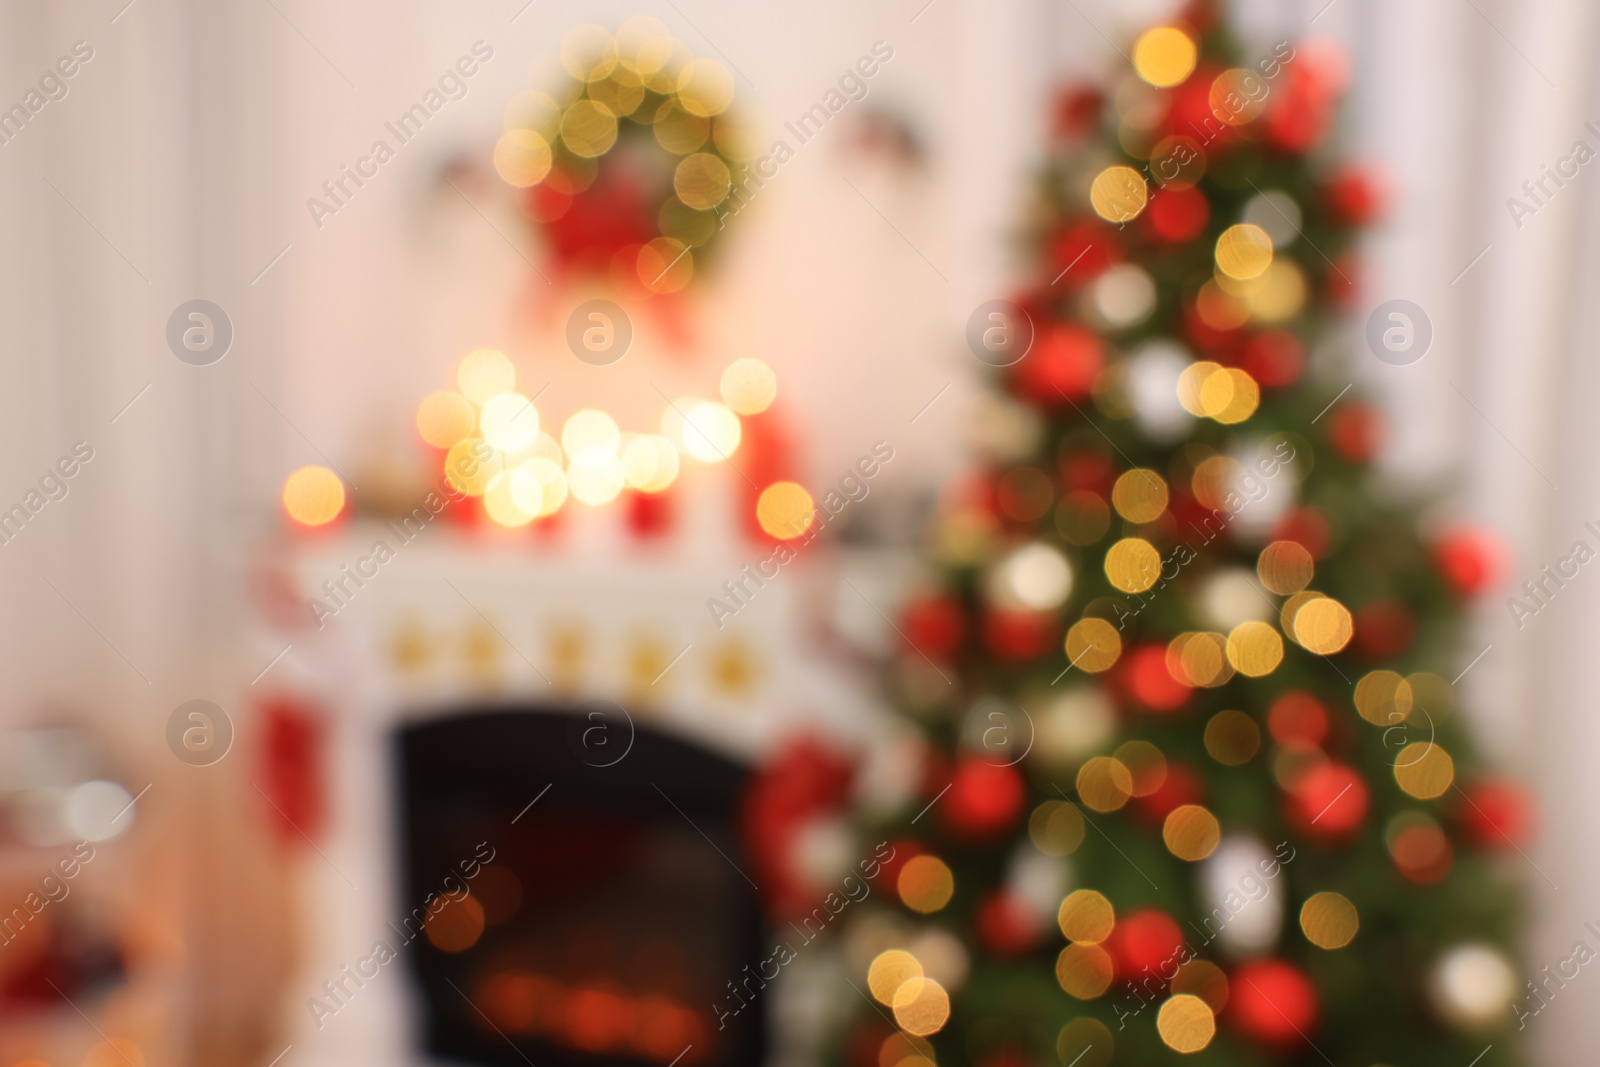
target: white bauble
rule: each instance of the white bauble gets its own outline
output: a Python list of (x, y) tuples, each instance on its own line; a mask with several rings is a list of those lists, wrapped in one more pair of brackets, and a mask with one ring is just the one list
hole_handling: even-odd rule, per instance
[(1198, 926), (1207, 943), (1214, 942), (1227, 954), (1238, 958), (1263, 953), (1276, 944), (1283, 922), (1285, 887), (1281, 879), (1281, 862), (1255, 835), (1238, 833), (1225, 836), (1213, 854), (1201, 863), (1198, 873), (1200, 897), (1206, 912)]
[(1429, 990), (1434, 1006), (1445, 1019), (1462, 1030), (1478, 1031), (1492, 1028), (1505, 1019), (1517, 991), (1517, 977), (1514, 968), (1500, 951), (1486, 944), (1468, 943), (1450, 949), (1436, 961), (1429, 978)]

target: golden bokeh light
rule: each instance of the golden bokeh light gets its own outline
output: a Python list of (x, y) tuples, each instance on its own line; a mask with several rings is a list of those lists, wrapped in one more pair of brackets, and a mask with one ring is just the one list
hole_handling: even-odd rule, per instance
[(1041, 803), (1030, 815), (1028, 828), (1030, 840), (1037, 849), (1046, 855), (1059, 857), (1071, 854), (1079, 847), (1085, 836), (1085, 823), (1082, 815), (1075, 805), (1065, 801), (1048, 800)]
[[(503, 462), (481, 437), (470, 437), (460, 441), (449, 449), (445, 458), (444, 471), (448, 484), (457, 491), (470, 496), (482, 496), (492, 477), (503, 468)], [(487, 460), (478, 457), (489, 456)]]
[(1211, 757), (1226, 766), (1236, 766), (1244, 764), (1254, 757), (1260, 747), (1261, 735), (1260, 727), (1252, 716), (1237, 710), (1224, 710), (1213, 716), (1207, 723), (1204, 736), (1205, 747)]
[(897, 878), (897, 891), (903, 903), (912, 910), (924, 914), (936, 913), (948, 904), (954, 892), (953, 873), (943, 861), (933, 855), (919, 855), (907, 861), (902, 867)]
[(549, 174), (552, 158), (551, 146), (543, 136), (531, 129), (518, 128), (507, 131), (496, 143), (493, 154), (493, 164), (500, 177), (513, 186), (526, 187), (538, 184)]
[(625, 83), (614, 78), (590, 84), (587, 91), (590, 98), (599, 102), (619, 118), (631, 116), (645, 99), (646, 91), (642, 83), (637, 84)]
[(758, 359), (742, 358), (729, 363), (720, 377), (719, 390), (724, 403), (735, 413), (742, 416), (751, 416), (765, 411), (775, 400), (777, 392), (777, 377), (770, 367)]
[(1090, 191), (1091, 206), (1100, 217), (1114, 223), (1123, 223), (1131, 220), (1141, 213), (1148, 199), (1148, 187), (1142, 175), (1131, 166), (1113, 165), (1102, 170), (1093, 181)]
[[(569, 485), (566, 473), (559, 460), (537, 456), (519, 465), (528, 477), (513, 480), (512, 485), (513, 496), (521, 507), (541, 517), (553, 514), (561, 508), (569, 494)], [(538, 496), (534, 497), (531, 492), (536, 489)]]
[(1411, 691), (1413, 707), (1425, 716), (1427, 720), (1436, 723), (1446, 721), (1454, 711), (1455, 691), (1451, 683), (1440, 675), (1430, 672), (1418, 672), (1407, 676), (1406, 681)]
[[(530, 473), (519, 468), (496, 473), (489, 481), (483, 495), (485, 512), (496, 525), (512, 528), (526, 525), (538, 516), (538, 509), (542, 502), (537, 481)], [(532, 482), (531, 491), (526, 483)]]
[(566, 473), (568, 490), (573, 498), (591, 506), (601, 506), (615, 499), (626, 485), (625, 469), (620, 459), (613, 455), (608, 459), (593, 463), (570, 463)]
[(1205, 1001), (1193, 994), (1176, 994), (1162, 1004), (1157, 1017), (1157, 1029), (1164, 1044), (1180, 1053), (1193, 1053), (1205, 1049), (1216, 1033), (1215, 1014)]
[(700, 149), (710, 137), (711, 124), (708, 119), (688, 112), (669, 101), (662, 104), (658, 110), (653, 125), (653, 133), (658, 143), (668, 151), (678, 155), (687, 155)]
[(1435, 799), (1450, 788), (1454, 780), (1454, 762), (1445, 750), (1434, 741), (1412, 743), (1399, 751), (1395, 760), (1394, 773), (1397, 783), (1404, 792), (1417, 799)]
[(435, 948), (447, 953), (459, 953), (471, 948), (480, 939), (485, 927), (483, 907), (475, 897), (468, 895), (457, 899), (447, 898), (445, 905), (426, 919), (424, 929), (427, 939)]
[(1171, 984), (1171, 993), (1196, 995), (1216, 1013), (1220, 1013), (1226, 1005), (1229, 995), (1228, 980), (1224, 971), (1214, 963), (1207, 960), (1194, 959), (1181, 965)]
[(867, 980), (869, 989), (874, 999), (887, 1006), (892, 1005), (895, 992), (908, 980), (923, 977), (924, 971), (920, 961), (911, 953), (897, 949), (891, 949), (881, 953), (873, 959), (868, 969)]
[(671, 54), (673, 41), (669, 32), (662, 22), (651, 16), (638, 15), (628, 18), (618, 29), (615, 40), (619, 63), (628, 70), (638, 73), (651, 73), (661, 68)]
[(1128, 768), (1132, 779), (1131, 794), (1136, 797), (1151, 796), (1165, 783), (1168, 769), (1166, 756), (1157, 746), (1147, 741), (1135, 739), (1125, 742), (1116, 749), (1112, 756)]
[(518, 393), (508, 392), (493, 396), (484, 402), (479, 421), (481, 435), (496, 450), (507, 453), (521, 452), (532, 446), (539, 433), (539, 415), (530, 398)]
[(1166, 656), (1167, 669), (1174, 679), (1192, 687), (1213, 688), (1225, 683), (1234, 675), (1234, 668), (1228, 659), (1226, 638), (1218, 632), (1183, 632), (1169, 643)]
[(1285, 323), (1300, 313), (1309, 294), (1309, 287), (1303, 271), (1289, 259), (1275, 258), (1274, 262), (1263, 275), (1251, 282), (1243, 283), (1245, 289), (1242, 295), (1254, 319), (1265, 324)]
[(1057, 982), (1065, 993), (1079, 1000), (1089, 1000), (1101, 996), (1110, 985), (1114, 971), (1112, 960), (1108, 952), (1098, 944), (1080, 942), (1067, 945), (1058, 956), (1056, 964)]
[(457, 381), (460, 391), (468, 400), (480, 405), (495, 395), (512, 391), (515, 387), (516, 373), (511, 361), (500, 351), (490, 348), (479, 348), (468, 353), (461, 361), (457, 369)]
[(645, 244), (638, 252), (635, 267), (638, 280), (654, 293), (670, 293), (679, 291), (689, 283), (694, 274), (694, 257), (689, 245), (675, 238), (658, 237)]
[(642, 434), (634, 437), (624, 446), (621, 457), (626, 481), (629, 487), (645, 493), (659, 493), (670, 487), (680, 470), (680, 459), (677, 451), (665, 436), (650, 434)]
[(1336, 892), (1324, 891), (1315, 894), (1306, 900), (1300, 912), (1299, 920), (1303, 933), (1311, 943), (1321, 948), (1331, 950), (1344, 947), (1352, 941), (1359, 928), (1359, 918), (1356, 907), (1344, 896)]
[(306, 526), (320, 526), (332, 522), (343, 510), (345, 503), (345, 493), (342, 481), (332, 470), (319, 466), (305, 466), (293, 472), (285, 481), (282, 492), (282, 502), (287, 513), (295, 521)]
[(1295, 637), (1294, 623), (1301, 609), (1316, 600), (1325, 598), (1323, 594), (1314, 590), (1303, 590), (1292, 595), (1284, 602), (1280, 615), (1280, 628), (1282, 633), (1291, 638)]
[(1263, 549), (1258, 559), (1257, 572), (1264, 586), (1272, 593), (1283, 596), (1291, 595), (1304, 589), (1314, 577), (1314, 560), (1308, 550), (1298, 542), (1282, 540), (1273, 542)]
[(1210, 856), (1219, 844), (1221, 835), (1220, 824), (1214, 815), (1203, 806), (1190, 804), (1177, 807), (1168, 814), (1163, 825), (1163, 839), (1169, 851), (1178, 858), (1190, 862), (1196, 862)]
[(1247, 621), (1234, 628), (1227, 638), (1226, 649), (1228, 660), (1239, 672), (1249, 677), (1262, 677), (1274, 671), (1282, 661), (1284, 653), (1282, 640), (1276, 630), (1266, 623), (1257, 621)]
[(727, 68), (715, 60), (701, 58), (690, 61), (679, 74), (677, 86), (678, 97), (684, 109), (693, 114), (706, 117), (714, 116), (725, 110), (731, 102), (734, 94), (734, 80)]
[(1109, 669), (1117, 662), (1122, 650), (1121, 638), (1115, 626), (1105, 619), (1088, 617), (1080, 620), (1069, 629), (1065, 639), (1065, 651), (1070, 663), (1078, 669), (1091, 673), (1099, 673)]
[(1211, 409), (1210, 417), (1225, 425), (1235, 425), (1248, 419), (1258, 409), (1260, 402), (1260, 387), (1246, 371), (1236, 368), (1227, 368), (1221, 373), (1212, 375), (1203, 386), (1203, 402)]
[(737, 416), (726, 405), (710, 401), (691, 401), (675, 424), (677, 440), (681, 441), (681, 448), (694, 459), (708, 463), (716, 463), (730, 458), (738, 448), (742, 438), (742, 426)]
[(1353, 700), (1357, 711), (1364, 720), (1378, 726), (1388, 727), (1404, 721), (1409, 717), (1414, 705), (1413, 690), (1408, 681), (1396, 672), (1376, 669), (1359, 679), (1354, 689)]
[(1165, 480), (1156, 472), (1148, 469), (1133, 469), (1122, 474), (1114, 484), (1112, 492), (1112, 503), (1118, 513), (1127, 521), (1141, 524), (1155, 521), (1167, 508), (1169, 493)]
[(1064, 898), (1058, 910), (1058, 924), (1063, 934), (1069, 941), (1094, 944), (1104, 941), (1110, 934), (1115, 924), (1115, 914), (1113, 906), (1104, 895), (1094, 890), (1080, 888)]
[(729, 168), (721, 159), (710, 153), (698, 152), (687, 156), (678, 163), (674, 173), (674, 191), (684, 204), (697, 211), (708, 211), (725, 201), (731, 188), (732, 177)]
[(1160, 577), (1160, 554), (1150, 542), (1141, 538), (1126, 538), (1113, 545), (1106, 553), (1104, 567), (1108, 579), (1114, 587), (1124, 592), (1141, 593), (1151, 588)]
[(1151, 28), (1140, 36), (1135, 43), (1132, 56), (1134, 67), (1141, 78), (1156, 88), (1167, 88), (1180, 84), (1190, 75), (1196, 66), (1198, 51), (1194, 40), (1182, 30), (1169, 26)]
[(610, 74), (617, 62), (617, 42), (605, 27), (590, 22), (573, 27), (563, 39), (560, 51), (562, 64), (573, 77), (586, 82), (597, 80)]
[(1272, 262), (1274, 248), (1272, 240), (1264, 230), (1252, 224), (1242, 223), (1231, 226), (1220, 235), (1215, 245), (1215, 258), (1218, 269), (1231, 278), (1246, 281), (1259, 277), (1269, 268)]
[(1132, 793), (1132, 776), (1127, 767), (1118, 760), (1103, 755), (1087, 760), (1079, 770), (1076, 781), (1078, 793), (1084, 805), (1097, 812), (1108, 812), (1118, 810), (1126, 804)]
[(582, 467), (601, 466), (617, 456), (621, 443), (621, 433), (614, 419), (604, 411), (592, 408), (578, 410), (566, 420), (561, 433), (561, 445), (570, 463)]
[(459, 393), (451, 391), (441, 391), (428, 395), (418, 406), (415, 423), (420, 435), (428, 444), (441, 449), (448, 449), (473, 432), (477, 415), (471, 402)]
[(1056, 1049), (1060, 1063), (1069, 1067), (1109, 1067), (1115, 1055), (1114, 1038), (1109, 1028), (1098, 1020), (1090, 1017), (1080, 1017), (1067, 1022), (1062, 1028), (1057, 1038)]
[(901, 984), (894, 994), (891, 1006), (896, 1023), (905, 1032), (919, 1036), (925, 1036), (939, 1031), (949, 1018), (950, 1006), (949, 996), (941, 984), (931, 978), (913, 977)]
[(771, 484), (761, 492), (756, 508), (757, 519), (762, 531), (779, 540), (791, 540), (804, 534), (814, 523), (815, 505), (812, 496), (804, 487), (788, 480)]
[(1244, 326), (1250, 319), (1250, 305), (1243, 297), (1227, 291), (1214, 279), (1205, 282), (1196, 293), (1195, 310), (1202, 322), (1212, 329), (1220, 331), (1232, 331)]
[(1309, 651), (1322, 655), (1331, 655), (1343, 649), (1353, 637), (1353, 620), (1349, 610), (1337, 601), (1325, 596), (1320, 596), (1301, 607), (1294, 617), (1293, 632), (1294, 639)]
[(591, 99), (582, 99), (569, 106), (563, 113), (559, 128), (562, 141), (574, 155), (585, 158), (599, 157), (609, 151), (616, 142), (618, 131), (617, 117), (604, 105)]
[(1262, 77), (1253, 71), (1242, 68), (1232, 68), (1217, 76), (1210, 86), (1208, 95), (1212, 114), (1229, 125), (1240, 126), (1245, 125), (1260, 117), (1265, 108), (1268, 97), (1268, 88)]

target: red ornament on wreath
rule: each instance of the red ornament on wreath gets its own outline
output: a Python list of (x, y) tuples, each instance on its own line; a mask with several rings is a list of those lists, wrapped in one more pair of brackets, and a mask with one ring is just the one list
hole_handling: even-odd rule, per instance
[(1186, 764), (1169, 761), (1162, 782), (1155, 790), (1144, 796), (1134, 798), (1134, 804), (1139, 813), (1158, 826), (1174, 809), (1187, 804), (1200, 804), (1205, 798), (1204, 780), (1200, 774)]
[(1274, 959), (1261, 959), (1241, 965), (1230, 977), (1226, 1017), (1236, 1029), (1266, 1045), (1283, 1045), (1303, 1041), (1315, 1026), (1318, 1014), (1318, 1001), (1314, 986), (1302, 972), (1287, 963)]
[(1025, 399), (1048, 409), (1063, 407), (1088, 396), (1104, 365), (1105, 357), (1102, 342), (1094, 333), (1080, 326), (1067, 324), (1053, 324), (1042, 328), (1031, 350), (1016, 367), (1012, 380), (1014, 392)]
[(1042, 657), (1056, 647), (1060, 626), (1058, 616), (1052, 612), (1015, 611), (992, 609), (984, 613), (984, 641), (995, 656), (1011, 662), (1024, 662)]
[(1369, 793), (1365, 782), (1357, 771), (1343, 763), (1324, 762), (1305, 772), (1289, 789), (1289, 820), (1303, 833), (1326, 840), (1344, 837), (1361, 825), (1369, 806)]
[(976, 923), (979, 940), (991, 953), (1003, 956), (1017, 956), (1028, 952), (1038, 944), (1043, 927), (1027, 906), (1005, 891), (1001, 890), (989, 894), (977, 908)]
[(900, 626), (911, 649), (937, 659), (947, 659), (959, 648), (966, 629), (965, 615), (959, 603), (949, 596), (932, 596), (913, 601), (904, 609)]
[(1161, 240), (1176, 244), (1192, 240), (1204, 232), (1210, 215), (1209, 202), (1203, 193), (1191, 186), (1170, 185), (1160, 188), (1153, 194), (1143, 217), (1144, 225)]
[(1162, 645), (1146, 645), (1135, 649), (1124, 657), (1120, 677), (1125, 690), (1137, 701), (1153, 711), (1168, 712), (1176, 710), (1186, 702), (1192, 690), (1189, 686), (1173, 677), (1167, 667), (1167, 648)]
[(1434, 549), (1436, 564), (1442, 575), (1458, 594), (1469, 597), (1481, 594), (1499, 583), (1503, 574), (1505, 551), (1498, 538), (1490, 532), (1478, 527), (1461, 527), (1447, 533), (1435, 542)]
[(995, 764), (974, 756), (966, 756), (958, 763), (948, 790), (938, 804), (942, 822), (954, 835), (970, 840), (984, 840), (1000, 834), (1016, 819), (1024, 803), (1026, 790), (1020, 775), (1013, 766)]
[(1478, 847), (1490, 849), (1515, 848), (1527, 842), (1533, 825), (1533, 804), (1527, 791), (1517, 783), (1501, 779), (1478, 781), (1463, 789), (1463, 799), (1458, 811), (1459, 821), (1466, 836)]
[(1372, 460), (1381, 445), (1383, 436), (1383, 423), (1381, 415), (1374, 406), (1363, 403), (1346, 403), (1329, 414), (1327, 435), (1330, 442), (1343, 458), (1353, 463), (1365, 464)]
[(1185, 942), (1178, 923), (1165, 913), (1155, 909), (1136, 910), (1118, 920), (1103, 945), (1112, 958), (1116, 976), (1130, 981), (1146, 974), (1160, 977), (1165, 970), (1175, 969)]

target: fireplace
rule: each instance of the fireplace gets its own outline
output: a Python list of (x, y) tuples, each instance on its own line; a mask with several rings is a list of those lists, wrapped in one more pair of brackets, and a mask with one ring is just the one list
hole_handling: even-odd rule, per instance
[(765, 1062), (765, 1003), (719, 1021), (712, 1008), (763, 949), (758, 902), (735, 831), (735, 812), (746, 771), (726, 757), (632, 719), (616, 705), (595, 701), (577, 708), (484, 706), (397, 729), (400, 886), (406, 914), (391, 930), (413, 948), (400, 954), (420, 990), (419, 1035), (429, 1055), (452, 1062), (554, 1067), (727, 1067)]

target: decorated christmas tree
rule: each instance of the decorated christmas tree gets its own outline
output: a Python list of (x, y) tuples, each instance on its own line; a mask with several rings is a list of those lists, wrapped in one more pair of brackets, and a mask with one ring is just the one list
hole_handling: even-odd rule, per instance
[(1527, 806), (1518, 788), (1484, 776), (1459, 714), (1464, 602), (1492, 582), (1494, 541), (1388, 489), (1371, 464), (1382, 438), (1378, 409), (1358, 398), (1347, 318), (1371, 299), (1360, 291), (1355, 246), (1381, 199), (1371, 174), (1335, 161), (1326, 143), (1346, 70), (1336, 50), (1307, 42), (1246, 50), (1204, 4), (1130, 42), (1128, 64), (1101, 90), (1063, 93), (1034, 212), (1036, 271), (1020, 295), (979, 308), (967, 334), (1002, 394), (986, 418), (986, 469), (945, 493), (931, 545), (934, 579), (906, 610), (891, 689), (924, 740), (915, 799), (863, 819), (871, 840), (893, 845), (870, 904), (853, 909), (847, 945), (857, 1016), (843, 1049), (850, 1065), (1196, 1064), (1502, 1067), (1519, 1062), (1514, 1031), (1541, 1000), (1510, 962)]

